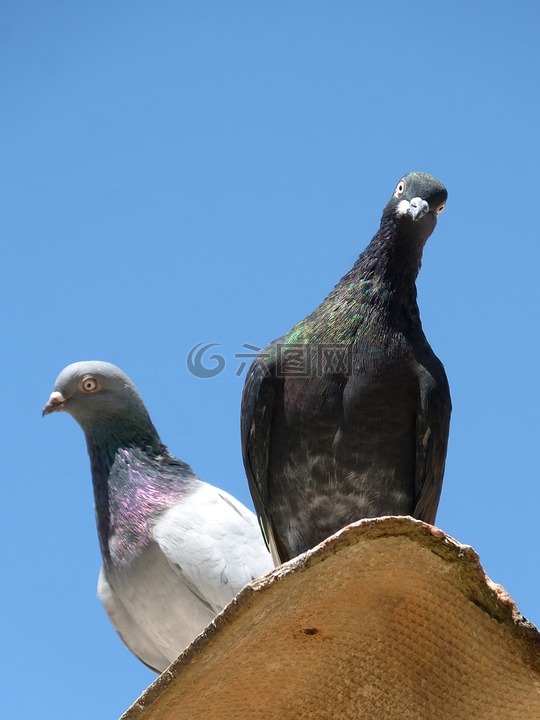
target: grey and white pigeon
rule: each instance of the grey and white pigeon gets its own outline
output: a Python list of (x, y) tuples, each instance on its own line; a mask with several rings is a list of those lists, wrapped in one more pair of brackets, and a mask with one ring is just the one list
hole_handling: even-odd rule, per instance
[(423, 172), (412, 172), (401, 178), (383, 212), (380, 228), (356, 263), (315, 311), (262, 351), (249, 369), (243, 393), (241, 427), (244, 462), (254, 503), (275, 562), (284, 561), (304, 551), (355, 520), (382, 515), (410, 515), (430, 523), (435, 521), (445, 465), (451, 408), (449, 388), (444, 368), (427, 342), (421, 325), (415, 283), (420, 267), (423, 248), (445, 206), (448, 192), (441, 182)]
[(65, 410), (79, 423), (86, 437), (94, 491), (97, 528), (103, 561), (98, 583), (98, 594), (113, 625), (128, 648), (148, 666), (158, 672), (163, 671), (245, 585), (273, 568), (272, 559), (265, 546), (255, 515), (229, 494), (200, 480), (187, 464), (172, 456), (162, 443), (134, 383), (118, 368), (107, 362), (87, 361), (70, 364), (59, 375), (42, 415)]

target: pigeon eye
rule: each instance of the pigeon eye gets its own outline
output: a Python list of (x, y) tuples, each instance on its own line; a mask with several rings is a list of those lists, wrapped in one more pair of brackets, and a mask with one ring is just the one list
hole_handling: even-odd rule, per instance
[(397, 186), (394, 195), (399, 196), (403, 195), (403, 194), (405, 190), (405, 184), (403, 180), (401, 180), (398, 184)]
[(435, 214), (438, 215), (444, 211), (445, 207), (445, 203), (443, 203), (436, 209)]
[(80, 386), (83, 392), (87, 393), (91, 393), (95, 392), (98, 388), (98, 384), (95, 378), (91, 376), (85, 376), (81, 381)]

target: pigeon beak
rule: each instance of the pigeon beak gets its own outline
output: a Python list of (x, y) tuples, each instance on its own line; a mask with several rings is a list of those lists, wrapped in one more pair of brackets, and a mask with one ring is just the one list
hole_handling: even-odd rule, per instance
[(429, 206), (428, 202), (419, 197), (416, 197), (411, 199), (407, 213), (415, 221), (421, 218), (429, 212)]
[(42, 413), (42, 417), (56, 411), (61, 410), (65, 402), (64, 396), (58, 391), (55, 391), (51, 393), (48, 401), (44, 407)]

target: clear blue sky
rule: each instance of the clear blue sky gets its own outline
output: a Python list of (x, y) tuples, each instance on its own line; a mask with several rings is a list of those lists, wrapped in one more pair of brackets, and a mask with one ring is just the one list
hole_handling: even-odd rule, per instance
[[(349, 268), (377, 229), (381, 212), (401, 175), (413, 169), (433, 173), (448, 186), (450, 200), (426, 249), (418, 287), (424, 330), (448, 372), (454, 405), (447, 469), (437, 525), (477, 550), (490, 577), (506, 587), (526, 616), (540, 624), (538, 433), (539, 148), (538, 39), (540, 8), (537, 2), (373, 3), (309, 0), (259, 2), (37, 2), (3, 3), (0, 18), (1, 135), (0, 190), (3, 415), (2, 454), (2, 718), (115, 719), (155, 677), (126, 650), (112, 629), (95, 595), (99, 556), (88, 461), (82, 432), (68, 415), (39, 416), (59, 371), (71, 361), (100, 358), (117, 364), (135, 380), (164, 442), (204, 478), (250, 503), (239, 445), (239, 405), (243, 379), (236, 376), (243, 342), (262, 347), (311, 311)], [(202, 380), (189, 373), (185, 361), (192, 346), (215, 341), (227, 365), (217, 377)]]

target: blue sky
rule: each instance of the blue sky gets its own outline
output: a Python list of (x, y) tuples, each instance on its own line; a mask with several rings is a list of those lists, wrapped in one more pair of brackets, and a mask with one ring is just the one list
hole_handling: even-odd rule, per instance
[[(426, 248), (418, 288), (425, 333), (448, 371), (454, 406), (446, 475), (437, 524), (456, 538), (475, 547), (489, 575), (507, 589), (527, 617), (540, 624), (537, 454), (539, 425), (538, 352), (538, 126), (538, 2), (456, 2), (452, 4), (302, 0), (266, 2), (31, 2), (3, 3), (0, 18), (1, 213), (2, 259), (0, 271), (3, 397), (3, 629), (0, 716), (18, 718), (117, 718), (155, 677), (122, 646), (95, 596), (99, 557), (88, 463), (82, 431), (67, 414), (41, 419), (40, 412), (62, 367), (73, 361), (98, 358), (118, 364), (137, 384), (164, 442), (204, 478), (250, 503), (239, 445), (239, 406), (243, 378), (236, 375), (243, 343), (264, 346), (313, 309), (353, 263), (377, 229), (381, 212), (401, 175), (413, 169), (434, 173), (449, 189), (448, 206)], [(185, 360), (195, 344), (213, 342), (226, 363), (222, 373), (206, 380), (189, 373)]]

